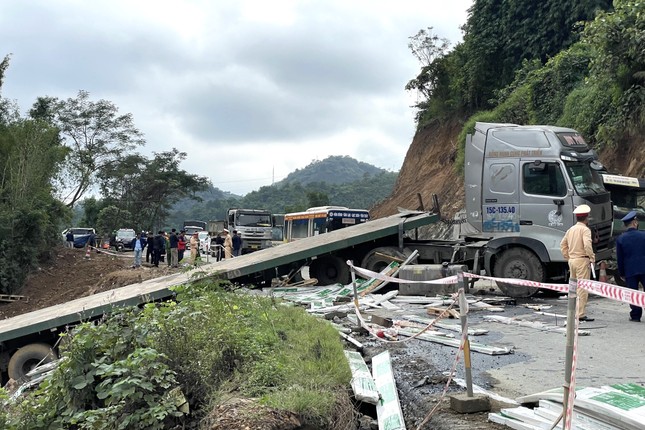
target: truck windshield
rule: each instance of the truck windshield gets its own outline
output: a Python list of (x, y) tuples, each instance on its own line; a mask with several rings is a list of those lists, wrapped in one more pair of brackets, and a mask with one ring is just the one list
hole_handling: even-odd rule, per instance
[(590, 167), (589, 163), (583, 162), (565, 162), (566, 169), (571, 179), (577, 193), (581, 196), (585, 196), (601, 194), (607, 192), (603, 185), (601, 175)]
[(251, 214), (239, 213), (237, 219), (237, 226), (263, 227), (272, 227), (270, 214)]

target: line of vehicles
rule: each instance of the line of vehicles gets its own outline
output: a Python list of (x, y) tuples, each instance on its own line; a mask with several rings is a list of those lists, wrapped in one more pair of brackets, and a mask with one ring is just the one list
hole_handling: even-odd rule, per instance
[[(433, 208), (428, 212), (409, 212), (370, 221), (366, 211), (335, 207), (314, 208), (278, 218), (267, 211), (235, 208), (228, 211), (226, 219), (193, 226), (214, 235), (226, 228), (242, 235), (245, 253), (254, 252), (253, 256), (230, 259), (208, 269), (210, 275), (242, 283), (268, 284), (275, 277), (292, 275), (306, 265), (321, 285), (349, 282), (349, 271), (345, 261), (350, 260), (367, 269), (379, 271), (394, 258), (402, 260), (417, 250), (417, 264), (449, 264), (466, 265), (469, 270), (501, 278), (519, 278), (543, 281), (566, 282), (567, 266), (558, 247), (565, 231), (576, 222), (572, 210), (583, 203), (591, 207), (590, 224), (597, 260), (612, 259), (614, 224), (622, 212), (635, 209), (644, 214), (645, 185), (640, 179), (611, 175), (599, 162), (595, 153), (575, 130), (550, 126), (520, 126), (512, 124), (477, 123), (473, 134), (467, 137), (465, 151), (465, 216), (458, 237), (450, 240), (420, 239), (416, 233), (419, 228), (440, 221), (439, 201), (433, 197)], [(56, 332), (88, 318), (97, 318), (113, 306), (134, 305), (170, 297), (170, 279), (161, 278), (133, 287), (123, 287), (119, 293), (78, 299), (50, 310), (46, 309), (0, 321), (0, 372), (15, 379), (44, 357), (56, 340)], [(526, 298), (536, 293), (539, 289), (509, 285), (501, 281), (497, 284), (506, 295)], [(272, 246), (276, 226), (282, 227), (284, 245)]]

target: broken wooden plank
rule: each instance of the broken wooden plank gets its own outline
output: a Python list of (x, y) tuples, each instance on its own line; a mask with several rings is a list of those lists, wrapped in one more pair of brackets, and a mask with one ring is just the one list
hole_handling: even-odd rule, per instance
[[(489, 346), (487, 345), (475, 342), (470, 342), (470, 350), (473, 351), (490, 355), (503, 355), (512, 353), (512, 349), (504, 347)], [(415, 338), (441, 344), (448, 346), (459, 348), (461, 344), (461, 339), (454, 339), (443, 337), (429, 335), (422, 333)], [(416, 334), (413, 329), (398, 329), (399, 334), (410, 337)]]
[[(397, 320), (396, 325), (397, 329), (400, 328), (409, 328), (417, 333), (426, 328), (427, 325), (422, 324), (410, 321), (402, 320)], [(444, 333), (439, 331), (432, 327), (433, 328), (425, 329), (424, 333), (434, 336), (441, 336), (445, 337), (454, 338), (454, 334), (450, 333)]]
[[(379, 273), (391, 277), (395, 277), (398, 273), (402, 267), (404, 267), (412, 261), (417, 258), (418, 254), (418, 250), (414, 250), (406, 259), (403, 263), (400, 264), (394, 261), (389, 265), (382, 271)], [(373, 293), (381, 289), (387, 285), (391, 281), (384, 281), (372, 278), (370, 281), (373, 284), (368, 288), (359, 293), (360, 296), (363, 296), (369, 293)], [(394, 270), (389, 270), (390, 266), (394, 268)]]
[(450, 318), (455, 318), (459, 319), (460, 317), (459, 312), (453, 309), (442, 308), (432, 307), (427, 307), (426, 309), (428, 314), (433, 315), (440, 315), (446, 311), (446, 315)]
[[(434, 322), (435, 319), (425, 318), (420, 316), (412, 315), (405, 315), (400, 317), (409, 321), (412, 321), (427, 325), (433, 322), (434, 323), (434, 327), (457, 332), (458, 333), (462, 333), (461, 325), (457, 324), (449, 324), (440, 322)], [(489, 330), (481, 329), (476, 329), (469, 327), (468, 332), (469, 336), (478, 336), (487, 334)]]
[(20, 295), (0, 294), (0, 301), (7, 302), (13, 302), (23, 300), (24, 300), (26, 296)]
[(342, 332), (339, 332), (339, 335), (345, 340), (353, 345), (358, 351), (362, 351), (364, 347), (363, 344), (354, 338)]
[(372, 373), (377, 389), (381, 396), (381, 400), (376, 404), (378, 425), (379, 430), (406, 430), (392, 369), (389, 351), (386, 350), (372, 358)]
[(374, 380), (361, 354), (357, 352), (345, 350), (344, 353), (348, 361), (352, 375), (351, 384), (354, 395), (357, 400), (377, 405), (380, 397)]

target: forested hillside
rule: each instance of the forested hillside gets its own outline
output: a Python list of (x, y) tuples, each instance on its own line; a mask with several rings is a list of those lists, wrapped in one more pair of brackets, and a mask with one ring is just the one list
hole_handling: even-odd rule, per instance
[[(475, 0), (464, 28), (464, 40), (449, 50), (448, 43), (429, 28), (411, 37), (410, 49), (421, 62), (421, 72), (407, 84), (407, 89), (418, 92), (420, 100), (417, 106), (417, 132), (408, 153), (392, 197), (374, 209), (374, 215), (381, 216), (395, 212), (397, 206), (417, 207), (417, 191), (428, 201), (434, 191), (452, 212), (461, 206), (463, 157), (465, 134), (472, 132), (475, 121), (526, 124), (548, 124), (570, 127), (580, 131), (599, 153), (602, 160), (614, 171), (635, 176), (645, 176), (642, 149), (645, 123), (645, 2), (633, 0), (617, 0), (613, 2), (596, 0), (546, 2), (489, 0)], [(418, 158), (425, 160), (426, 183), (418, 178)], [(449, 185), (439, 179), (447, 169), (458, 179)], [(436, 152), (447, 153), (452, 163), (445, 165), (436, 157)]]
[(314, 162), (289, 174), (285, 179), (270, 186), (264, 186), (243, 196), (239, 196), (213, 188), (195, 195), (199, 200), (184, 199), (174, 205), (167, 219), (167, 226), (175, 226), (182, 225), (184, 219), (199, 219), (203, 220), (224, 219), (227, 208), (235, 207), (256, 208), (268, 209), (274, 213), (285, 213), (305, 210), (309, 207), (325, 205), (337, 205), (355, 208), (371, 208), (374, 204), (387, 197), (393, 189), (398, 173), (388, 171), (346, 156), (331, 156), (323, 160)]

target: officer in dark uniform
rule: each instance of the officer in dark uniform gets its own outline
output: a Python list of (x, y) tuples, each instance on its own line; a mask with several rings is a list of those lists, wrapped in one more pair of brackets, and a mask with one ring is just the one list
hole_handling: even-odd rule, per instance
[[(625, 278), (627, 287), (635, 290), (639, 290), (639, 283), (645, 287), (645, 231), (639, 231), (637, 215), (636, 211), (631, 211), (621, 219), (624, 223), (627, 230), (620, 235), (616, 241), (616, 245), (618, 268), (619, 275)], [(630, 305), (630, 321), (637, 322), (641, 321), (643, 308)]]

